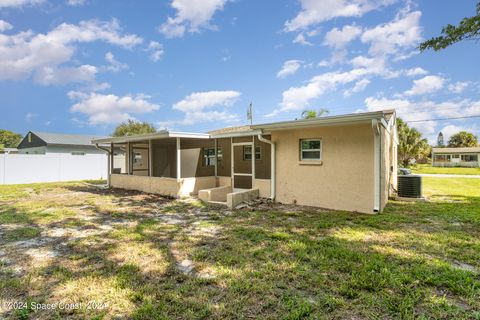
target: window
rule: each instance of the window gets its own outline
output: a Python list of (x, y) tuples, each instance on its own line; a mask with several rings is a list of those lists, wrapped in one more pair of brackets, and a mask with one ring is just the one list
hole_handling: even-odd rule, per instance
[(462, 161), (469, 162), (477, 162), (478, 160), (478, 155), (462, 155), (461, 158), (462, 156)]
[(134, 152), (134, 156), (133, 163), (136, 164), (141, 162), (142, 160), (142, 153), (138, 152)]
[(28, 142), (31, 143), (32, 141), (32, 137), (31, 133), (28, 133)]
[[(214, 166), (215, 164), (215, 148), (204, 148), (204, 166)], [(223, 152), (222, 148), (219, 147), (217, 150), (218, 150), (218, 157), (217, 155), (218, 161), (218, 165), (221, 166), (223, 165)]]
[(300, 141), (300, 159), (303, 161), (321, 160), (321, 140), (319, 139), (303, 139), (301, 140)]
[(71, 155), (75, 155), (84, 156), (85, 154), (85, 152), (71, 152)]
[[(252, 160), (252, 146), (244, 146), (243, 154), (244, 156), (244, 160)], [(261, 160), (261, 148), (260, 146), (256, 146), (255, 149), (255, 160)]]

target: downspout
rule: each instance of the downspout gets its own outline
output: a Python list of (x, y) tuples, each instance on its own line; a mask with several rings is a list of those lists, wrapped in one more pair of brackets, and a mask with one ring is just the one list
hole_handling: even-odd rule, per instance
[(271, 194), (270, 199), (275, 200), (276, 192), (275, 185), (276, 185), (275, 181), (276, 173), (276, 166), (275, 168), (276, 160), (276, 152), (275, 143), (270, 140), (266, 139), (261, 135), (263, 134), (258, 134), (258, 140), (265, 143), (269, 144), (271, 147)]
[(376, 119), (372, 119), (372, 126), (374, 133), (374, 206), (373, 210), (376, 214), (380, 212), (381, 204), (381, 133), (379, 125), (379, 121)]
[(102, 147), (97, 144), (99, 143), (96, 143), (95, 146), (98, 149), (107, 152), (107, 160), (108, 164), (107, 169), (107, 186), (110, 187), (111, 185), (110, 177), (111, 171), (111, 165), (110, 156), (114, 157), (113, 156), (113, 149), (111, 150)]

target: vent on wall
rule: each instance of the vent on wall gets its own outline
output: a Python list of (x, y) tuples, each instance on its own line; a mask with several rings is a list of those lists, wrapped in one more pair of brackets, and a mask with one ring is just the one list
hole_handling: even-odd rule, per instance
[(422, 177), (417, 175), (398, 175), (398, 197), (415, 198), (422, 198)]

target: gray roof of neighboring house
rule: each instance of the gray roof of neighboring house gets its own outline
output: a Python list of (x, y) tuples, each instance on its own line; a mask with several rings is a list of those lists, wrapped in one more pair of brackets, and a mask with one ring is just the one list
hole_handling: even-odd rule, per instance
[(480, 153), (480, 147), (462, 147), (458, 148), (450, 147), (445, 147), (443, 148), (432, 148), (432, 152), (435, 153)]
[(92, 140), (97, 139), (106, 138), (105, 136), (85, 135), (70, 134), (52, 133), (40, 132), (34, 131), (30, 131), (44, 141), (47, 145), (51, 144), (52, 145), (75, 145), (88, 146), (92, 146)]

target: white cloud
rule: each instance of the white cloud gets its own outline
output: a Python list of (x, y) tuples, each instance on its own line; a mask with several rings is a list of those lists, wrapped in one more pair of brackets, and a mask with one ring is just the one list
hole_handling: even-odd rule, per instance
[(339, 49), (344, 47), (350, 42), (359, 36), (362, 32), (361, 28), (354, 25), (346, 25), (341, 29), (333, 28), (325, 35), (325, 39), (324, 44), (334, 48)]
[(283, 65), (281, 70), (277, 73), (277, 78), (284, 78), (290, 75), (292, 75), (296, 73), (301, 67), (303, 63), (302, 61), (298, 60), (287, 60), (289, 61), (285, 61)]
[(104, 68), (107, 70), (113, 72), (118, 72), (125, 69), (128, 69), (129, 67), (127, 64), (117, 61), (114, 56), (111, 52), (107, 52), (105, 55), (105, 60), (110, 64)]
[(441, 131), (444, 136), (445, 143), (446, 145), (451, 136), (461, 131), (473, 132), (474, 134), (478, 134), (479, 128), (477, 125), (470, 126), (461, 126), (457, 125), (447, 124), (439, 130), (439, 132)]
[(306, 29), (312, 26), (337, 17), (359, 17), (367, 12), (375, 9), (381, 6), (390, 4), (394, 2), (390, 0), (379, 1), (361, 0), (299, 0), (302, 8), (296, 17), (290, 20), (285, 23), (285, 30), (289, 32)]
[(405, 71), (405, 75), (410, 77), (414, 77), (415, 76), (428, 74), (428, 71), (427, 71), (420, 67), (416, 67), (416, 68), (409, 69)]
[(347, 72), (330, 72), (319, 75), (310, 79), (306, 85), (298, 87), (292, 87), (283, 92), (282, 97), (282, 101), (279, 106), (280, 108), (273, 111), (269, 116), (277, 115), (279, 112), (292, 111), (297, 111), (309, 106), (311, 101), (319, 97), (329, 90), (334, 90), (339, 85), (347, 84), (357, 80), (369, 74), (369, 70), (362, 68), (358, 69), (354, 69)]
[(156, 41), (150, 41), (150, 42), (147, 49), (145, 50), (148, 52), (150, 52), (150, 59), (154, 62), (158, 62), (156, 61), (160, 60), (164, 53), (163, 45)]
[[(196, 92), (187, 96), (182, 100), (173, 105), (173, 109), (181, 111), (185, 113), (184, 119), (181, 123), (186, 125), (190, 125), (198, 122), (213, 121), (219, 121), (230, 122), (238, 119), (238, 115), (229, 113), (224, 109), (231, 107), (237, 100), (240, 97), (241, 93), (236, 91), (209, 91), (207, 92)], [(212, 110), (215, 108), (221, 108), (221, 110)]]
[(73, 82), (89, 82), (94, 81), (96, 74), (98, 70), (95, 66), (89, 65), (83, 65), (79, 67), (65, 67), (61, 68), (45, 66), (37, 71), (34, 76), (34, 80), (38, 83), (44, 85), (62, 85), (66, 83)]
[[(410, 121), (436, 119), (440, 119), (476, 115), (480, 115), (480, 101), (475, 101), (467, 99), (461, 100), (450, 100), (442, 102), (436, 102), (428, 100), (415, 101), (407, 99), (394, 99), (369, 97), (365, 99), (366, 111), (374, 111), (388, 109), (396, 109), (397, 115), (408, 122)], [(433, 121), (412, 122), (408, 123), (423, 133), (428, 138), (431, 143), (435, 143), (437, 134), (441, 130), (437, 130), (439, 121)], [(442, 129), (441, 131), (445, 134)]]
[(79, 67), (65, 66), (66, 63), (71, 62), (76, 51), (75, 43), (87, 43), (97, 41), (101, 41), (128, 49), (135, 47), (143, 41), (140, 37), (132, 34), (122, 35), (120, 26), (114, 18), (111, 22), (104, 22), (96, 20), (82, 21), (77, 25), (64, 23), (45, 34), (35, 34), (30, 30), (11, 35), (0, 34), (0, 80), (18, 80), (27, 78), (33, 75), (34, 80), (42, 84), (55, 84), (59, 82), (64, 83), (74, 81), (90, 81), (97, 71), (94, 66), (84, 65)]
[(67, 0), (67, 4), (70, 6), (81, 6), (86, 4), (87, 0)]
[(308, 41), (303, 33), (299, 33), (295, 38), (293, 41), (293, 43), (295, 43), (307, 46), (312, 46), (313, 44), (309, 41)]
[(45, 1), (46, 0), (0, 0), (0, 8), (13, 7), (21, 7), (31, 5), (36, 5), (41, 3)]
[(31, 123), (33, 120), (33, 119), (37, 117), (39, 115), (29, 112), (25, 115), (25, 120), (27, 123)]
[(404, 94), (408, 96), (419, 95), (427, 94), (435, 92), (443, 88), (444, 83), (445, 79), (439, 76), (429, 75), (417, 80), (413, 80), (413, 85), (411, 89), (404, 92)]
[(470, 82), (464, 82), (460, 81), (453, 84), (451, 84), (448, 86), (448, 90), (452, 92), (457, 94), (461, 93), (468, 87), (469, 83)]
[(3, 20), (0, 20), (0, 32), (2, 32), (10, 30), (14, 27), (9, 23)]
[(353, 88), (349, 89), (344, 92), (344, 96), (348, 97), (354, 93), (357, 93), (362, 91), (370, 84), (370, 80), (367, 79), (363, 79), (356, 82)]
[(129, 119), (133, 119), (133, 114), (142, 114), (158, 110), (160, 106), (148, 101), (149, 97), (143, 94), (139, 94), (135, 96), (128, 95), (122, 96), (118, 96), (111, 94), (100, 94), (95, 92), (87, 93), (75, 91), (71, 91), (68, 93), (69, 99), (79, 101), (70, 108), (71, 112), (76, 112), (84, 114), (88, 116), (88, 123), (91, 125), (118, 123)]
[(194, 33), (199, 32), (203, 28), (216, 28), (209, 23), (217, 10), (222, 10), (228, 0), (198, 0), (194, 1), (188, 0), (172, 0), (171, 6), (177, 11), (175, 17), (168, 17), (166, 22), (159, 26), (158, 30), (168, 38), (183, 37), (185, 32)]
[(404, 57), (408, 51), (416, 47), (421, 39), (421, 30), (420, 23), (421, 11), (409, 12), (402, 12), (397, 15), (393, 21), (383, 24), (381, 24), (364, 32), (361, 37), (361, 41), (364, 43), (370, 44), (369, 53), (374, 56), (377, 55), (396, 55), (400, 58)]

